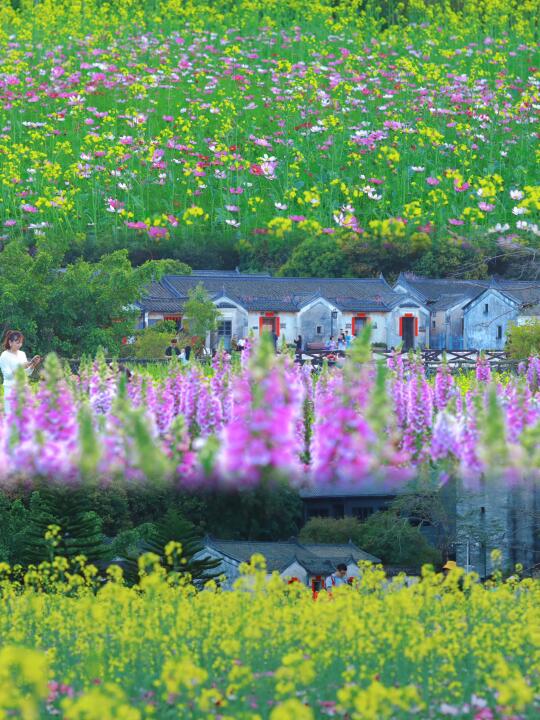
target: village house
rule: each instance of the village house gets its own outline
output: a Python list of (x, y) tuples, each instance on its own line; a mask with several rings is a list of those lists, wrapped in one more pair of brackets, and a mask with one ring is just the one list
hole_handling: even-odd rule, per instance
[(215, 346), (222, 341), (226, 349), (230, 348), (233, 337), (246, 338), (251, 333), (258, 335), (266, 330), (276, 334), (279, 342), (293, 343), (298, 335), (302, 336), (304, 347), (310, 343), (323, 343), (345, 331), (356, 337), (369, 322), (372, 329), (372, 343), (388, 348), (402, 345), (406, 349), (426, 348), (429, 343), (429, 313), (424, 304), (411, 292), (393, 290), (383, 277), (375, 278), (284, 278), (261, 274), (248, 274), (232, 271), (195, 271), (190, 276), (168, 275), (149, 286), (148, 293), (138, 304), (141, 311), (140, 327), (147, 327), (161, 320), (173, 320), (181, 325), (189, 291), (201, 283), (220, 312), (218, 330), (214, 337), (207, 338), (207, 345)]
[(430, 312), (429, 347), (435, 349), (458, 350), (504, 350), (508, 328), (511, 323), (522, 324), (540, 315), (540, 282), (497, 279), (477, 280), (436, 279), (415, 276), (409, 273), (401, 273), (393, 289), (415, 298)]
[(225, 586), (228, 590), (240, 575), (239, 567), (243, 563), (249, 563), (253, 555), (262, 555), (266, 561), (267, 578), (275, 571), (285, 580), (295, 578), (302, 583), (316, 590), (320, 588), (321, 582), (336, 569), (337, 564), (343, 563), (347, 564), (347, 577), (357, 577), (361, 574), (358, 565), (361, 560), (379, 564), (380, 559), (360, 549), (350, 541), (344, 544), (300, 543), (295, 537), (287, 541), (268, 542), (250, 541), (220, 540), (207, 536), (203, 542), (203, 547), (194, 559), (206, 557), (220, 560), (220, 565), (212, 572), (225, 575), (226, 579)]
[(302, 336), (304, 348), (309, 344), (323, 344), (343, 331), (356, 337), (368, 322), (372, 327), (372, 344), (388, 349), (401, 345), (404, 350), (429, 348), (441, 350), (503, 350), (510, 323), (522, 324), (540, 315), (540, 282), (509, 280), (464, 280), (425, 278), (402, 272), (392, 288), (382, 276), (378, 278), (285, 278), (231, 271), (201, 271), (187, 276), (168, 275), (150, 285), (146, 296), (138, 303), (141, 313), (139, 327), (144, 328), (164, 319), (174, 321), (180, 326), (184, 317), (184, 306), (190, 290), (201, 283), (220, 312), (217, 332), (206, 338), (208, 347), (216, 347), (221, 341), (228, 350), (234, 337), (239, 339), (269, 331), (277, 336), (278, 342), (293, 343), (298, 335)]

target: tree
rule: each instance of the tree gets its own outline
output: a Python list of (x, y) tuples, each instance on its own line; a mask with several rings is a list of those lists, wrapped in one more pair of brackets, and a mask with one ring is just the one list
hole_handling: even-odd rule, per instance
[(217, 319), (220, 314), (218, 310), (210, 298), (203, 284), (199, 283), (195, 288), (191, 289), (188, 293), (188, 299), (185, 304), (184, 311), (190, 334), (195, 337), (205, 338), (208, 333), (217, 329)]
[(144, 293), (149, 283), (168, 271), (191, 272), (188, 267), (176, 261), (150, 261), (136, 268), (132, 267), (125, 249), (103, 256), (96, 264), (79, 260), (62, 268), (67, 248), (61, 243), (44, 238), (30, 251), (22, 241), (11, 241), (0, 254), (0, 331), (12, 328), (20, 329), (25, 335), (27, 348), (32, 352), (38, 351), (42, 354), (52, 351), (73, 356), (86, 352), (94, 354), (98, 346), (105, 347), (112, 354), (118, 354), (123, 336), (133, 334), (138, 311), (134, 304)]
[(6, 494), (0, 492), (0, 562), (6, 562), (13, 563), (17, 562), (20, 552), (21, 538), (28, 523), (28, 510), (20, 499), (11, 500)]
[(519, 360), (525, 359), (540, 352), (540, 322), (532, 317), (526, 324), (522, 325), (510, 324), (507, 331), (506, 348), (507, 353), (513, 358)]
[(350, 540), (356, 542), (359, 530), (359, 521), (353, 517), (340, 518), (316, 517), (312, 517), (302, 529), (298, 538), (303, 542), (308, 543), (346, 543)]
[(135, 333), (135, 343), (133, 349), (135, 356), (139, 358), (152, 358), (161, 359), (165, 358), (165, 351), (169, 344), (171, 339), (177, 335), (176, 324), (172, 321), (161, 321)]
[(344, 543), (350, 539), (361, 549), (381, 559), (383, 564), (418, 568), (427, 563), (437, 564), (441, 563), (441, 553), (427, 542), (418, 527), (413, 527), (406, 517), (402, 517), (394, 510), (373, 513), (364, 523), (352, 518), (335, 519), (331, 518), (312, 518), (301, 531), (300, 540), (307, 542), (331, 542)]
[[(83, 554), (91, 564), (101, 563), (107, 558), (108, 550), (104, 542), (101, 518), (93, 511), (89, 509), (89, 503), (85, 489), (68, 487), (51, 487), (44, 485), (31, 495), (28, 525), (21, 542), (20, 555), (15, 559), (23, 564), (36, 563), (51, 559), (51, 555), (73, 559)], [(59, 532), (54, 545), (44, 538), (52, 526), (58, 526)]]
[[(145, 553), (153, 553), (161, 559), (161, 564), (170, 572), (174, 572), (181, 575), (189, 574), (193, 582), (200, 583), (217, 576), (216, 568), (220, 565), (220, 561), (209, 557), (194, 558), (203, 548), (200, 535), (195, 526), (170, 508), (162, 519), (157, 525), (147, 524), (133, 531), (132, 535), (126, 534), (134, 543), (126, 547), (124, 557), (119, 561), (124, 570), (124, 577), (130, 585), (137, 582), (139, 575), (138, 559)], [(170, 554), (168, 546), (172, 542), (180, 543), (181, 549), (178, 553)], [(115, 546), (119, 544), (117, 539)]]
[(291, 256), (280, 268), (279, 275), (283, 276), (318, 277), (342, 277), (350, 274), (350, 268), (346, 257), (334, 236), (330, 235), (318, 235), (304, 240), (295, 248)]

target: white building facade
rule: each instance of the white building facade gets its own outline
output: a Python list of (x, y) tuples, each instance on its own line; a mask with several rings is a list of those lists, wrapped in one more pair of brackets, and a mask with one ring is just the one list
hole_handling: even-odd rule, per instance
[(382, 278), (275, 278), (268, 275), (255, 275), (223, 271), (195, 271), (191, 276), (166, 276), (149, 286), (147, 295), (139, 302), (141, 313), (140, 327), (146, 327), (162, 320), (173, 320), (180, 326), (184, 318), (184, 306), (192, 289), (201, 283), (220, 312), (217, 334), (206, 339), (209, 346), (216, 346), (221, 340), (228, 349), (234, 340), (269, 331), (276, 337), (278, 343), (293, 344), (300, 335), (303, 347), (324, 344), (344, 333), (354, 336), (359, 335), (368, 323), (371, 327), (371, 344), (390, 349), (401, 345), (407, 350), (429, 347), (429, 310), (415, 294), (404, 290), (396, 291)]

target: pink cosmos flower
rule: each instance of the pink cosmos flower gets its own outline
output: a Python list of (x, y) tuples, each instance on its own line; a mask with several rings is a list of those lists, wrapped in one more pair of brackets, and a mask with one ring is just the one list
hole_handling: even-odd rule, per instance
[(289, 218), (291, 221), (296, 222), (301, 222), (306, 220), (306, 217), (302, 215), (290, 215)]
[(483, 211), (486, 212), (490, 212), (494, 210), (495, 206), (495, 205), (483, 201), (478, 204), (478, 208)]
[(8, 219), (3, 223), (4, 225), (4, 227), (11, 227), (17, 224), (17, 221), (14, 219)]
[(230, 212), (239, 212), (240, 209), (239, 206), (233, 205), (225, 205), (225, 209)]
[(229, 193), (238, 195), (243, 194), (244, 191), (243, 188), (239, 187), (230, 187), (229, 189)]
[(150, 237), (157, 239), (165, 237), (168, 233), (167, 228), (158, 226), (152, 226), (148, 229), (148, 233)]
[(427, 184), (431, 186), (437, 186), (439, 183), (440, 185), (440, 180), (438, 178), (431, 176), (426, 179)]
[(131, 136), (121, 136), (119, 139), (120, 144), (125, 145), (132, 145), (133, 143), (133, 137)]
[(174, 122), (174, 117), (169, 115), (163, 115), (162, 118), (164, 122), (168, 122), (170, 123)]
[(21, 207), (22, 211), (28, 213), (35, 213), (39, 212), (37, 207), (30, 204), (23, 204)]
[(460, 219), (450, 218), (448, 221), (450, 225), (459, 226), (464, 225), (464, 221)]
[(470, 184), (468, 182), (464, 182), (464, 183), (459, 185), (455, 183), (454, 184), (454, 190), (457, 192), (464, 192), (470, 188)]
[(132, 229), (143, 230), (147, 230), (147, 224), (141, 221), (127, 221), (126, 224), (128, 228)]

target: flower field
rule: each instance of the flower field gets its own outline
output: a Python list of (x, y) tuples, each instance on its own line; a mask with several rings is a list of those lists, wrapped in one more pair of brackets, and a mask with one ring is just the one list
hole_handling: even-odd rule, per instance
[(81, 365), (78, 376), (63, 372), (55, 355), (47, 358), (44, 380), (36, 388), (20, 385), (9, 413), (0, 418), (0, 477), (4, 486), (38, 477), (75, 484), (88, 479), (106, 484), (120, 478), (130, 483), (167, 482), (185, 488), (201, 486), (252, 487), (277, 477), (299, 486), (338, 483), (358, 487), (376, 482), (389, 490), (436, 468), (441, 482), (455, 474), (473, 489), (483, 475), (514, 482), (539, 478), (537, 447), (540, 428), (539, 378), (540, 362), (536, 357), (521, 365), (519, 375), (496, 379), (486, 361), (479, 359), (474, 376), (459, 380), (442, 364), (434, 378), (426, 379), (421, 362), (396, 354), (386, 365), (369, 362), (359, 341), (343, 369), (328, 369), (315, 378), (308, 366), (300, 367), (287, 356), (278, 356), (263, 342), (245, 349), (241, 364), (232, 368), (230, 356), (223, 352), (215, 356), (211, 367), (170, 365), (166, 375), (155, 379), (145, 373), (135, 373), (129, 381), (101, 359)]
[(369, 247), (418, 254), (435, 251), (442, 241), (463, 249), (487, 242), (506, 250), (537, 242), (540, 192), (537, 182), (538, 96), (537, 1), (431, 2), (289, 2), (146, 2), (19, 2), (0, 1), (0, 230), (3, 243), (21, 237), (30, 242), (44, 235), (65, 240), (74, 254), (95, 255), (114, 247), (129, 247), (135, 258), (174, 253), (187, 260), (198, 257), (194, 243), (219, 243), (246, 264), (299, 269), (287, 264), (296, 247), (334, 234), (351, 261)]
[(540, 583), (532, 580), (512, 580), (481, 586), (470, 575), (458, 589), (459, 571), (445, 579), (427, 570), (421, 583), (407, 587), (400, 576), (388, 584), (381, 569), (367, 566), (356, 587), (336, 589), (331, 598), (322, 593), (314, 603), (310, 590), (300, 585), (286, 585), (277, 575), (268, 582), (256, 556), (233, 592), (220, 592), (212, 582), (203, 592), (165, 577), (149, 556), (142, 563), (145, 570), (138, 588), (125, 588), (115, 572), (110, 582), (99, 589), (90, 569), (70, 568), (60, 559), (26, 575), (25, 581), (8, 580), (8, 568), (0, 565), (3, 611), (0, 615), (0, 716), (28, 719), (61, 717), (70, 720), (141, 720), (145, 718), (220, 718), (224, 720), (308, 720), (331, 717), (359, 720), (398, 720), (402, 718), (482, 720), (534, 720), (540, 709)]

